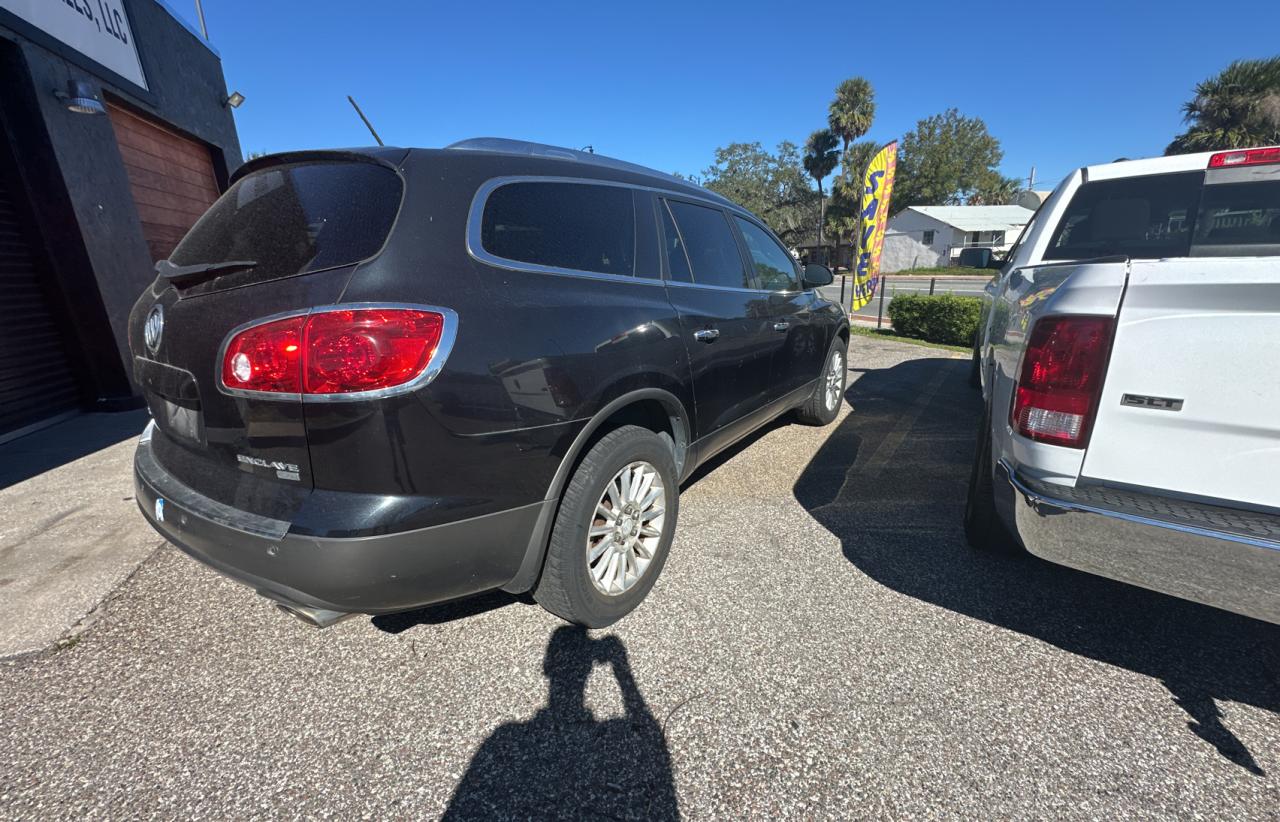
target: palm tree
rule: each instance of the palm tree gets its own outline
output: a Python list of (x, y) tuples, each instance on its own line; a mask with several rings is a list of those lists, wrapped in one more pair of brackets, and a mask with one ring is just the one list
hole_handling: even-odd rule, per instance
[(1176, 137), (1166, 149), (1165, 154), (1178, 154), (1275, 144), (1280, 143), (1280, 55), (1267, 59), (1235, 61), (1216, 76), (1197, 84), (1194, 98), (1183, 106), (1184, 120), (1188, 125), (1187, 131)]
[(867, 133), (871, 126), (875, 113), (874, 91), (869, 81), (860, 76), (843, 80), (836, 89), (836, 96), (829, 108), (829, 127), (841, 140), (846, 151), (852, 143)]
[(818, 242), (820, 246), (824, 244), (823, 226), (825, 221), (825, 197), (823, 180), (835, 170), (839, 157), (837, 150), (840, 140), (830, 129), (820, 129), (811, 134), (806, 143), (802, 163), (805, 170), (817, 183), (819, 194)]

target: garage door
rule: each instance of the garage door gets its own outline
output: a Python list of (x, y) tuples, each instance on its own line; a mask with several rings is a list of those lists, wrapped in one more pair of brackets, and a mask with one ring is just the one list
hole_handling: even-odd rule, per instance
[(134, 199), (153, 261), (167, 258), (174, 247), (192, 225), (220, 195), (209, 150), (206, 146), (118, 106), (109, 105), (108, 109), (121, 155), (129, 178)]
[(46, 288), (50, 285), (40, 243), (32, 237), (26, 199), (18, 185), (7, 155), (0, 158), (0, 442), (19, 430), (79, 407), (80, 394)]

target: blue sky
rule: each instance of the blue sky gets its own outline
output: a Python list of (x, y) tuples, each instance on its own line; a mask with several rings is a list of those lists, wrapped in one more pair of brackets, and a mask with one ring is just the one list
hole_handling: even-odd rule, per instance
[[(913, 128), (918, 119), (953, 107), (984, 119), (1005, 150), (1004, 173), (1024, 178), (1035, 164), (1040, 187), (1049, 187), (1076, 165), (1158, 154), (1181, 127), (1180, 107), (1198, 82), (1236, 59), (1280, 54), (1280, 2), (1250, 0), (1214, 7), (1183, 2), (959, 3), (680, 3), (434, 2), (266, 2), (262, 0), (203, 0), (210, 36), (222, 57), (229, 87), (247, 95), (235, 117), (245, 152), (369, 144), (371, 140), (344, 97), (353, 93), (388, 144), (437, 147), (468, 136), (507, 136), (575, 147), (592, 144), (597, 151), (667, 171), (698, 173), (712, 162), (715, 147), (734, 142), (800, 142), (824, 121), (834, 87), (845, 76), (865, 75), (877, 89), (877, 116), (869, 137), (886, 142)], [(178, 11), (195, 19), (191, 2), (169, 0)]]

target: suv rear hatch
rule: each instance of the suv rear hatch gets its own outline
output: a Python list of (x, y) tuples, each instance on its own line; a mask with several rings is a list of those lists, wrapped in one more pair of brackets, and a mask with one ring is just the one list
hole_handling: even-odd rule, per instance
[(397, 170), (377, 157), (343, 151), (271, 156), (250, 164), (177, 246), (170, 259), (157, 265), (158, 278), (134, 307), (129, 326), (135, 373), (158, 429), (151, 442), (155, 457), (174, 477), (204, 494), (241, 510), (282, 519), (292, 513), (312, 484), (303, 406), (299, 396), (232, 396), (221, 383), (223, 347), (234, 330), (272, 316), (305, 311), (338, 301), (358, 264), (380, 253), (400, 209), (404, 186)]
[(1269, 153), (1227, 152), (1216, 156), (1207, 172), (1109, 180), (1114, 190), (1104, 193), (1110, 212), (1127, 212), (1137, 246), (1160, 246), (1160, 254), (1134, 253), (1134, 247), (1108, 250), (1162, 259), (1133, 259), (1095, 425), (1082, 469), (1082, 478), (1166, 491), (1207, 502), (1224, 502), (1280, 510), (1280, 382), (1273, 370), (1280, 357), (1280, 150)]

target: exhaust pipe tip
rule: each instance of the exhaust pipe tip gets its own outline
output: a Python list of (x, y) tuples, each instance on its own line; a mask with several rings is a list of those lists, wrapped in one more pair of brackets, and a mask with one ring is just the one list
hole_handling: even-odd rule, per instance
[(359, 614), (351, 612), (343, 612), (277, 602), (275, 607), (306, 624), (316, 628), (326, 628)]

